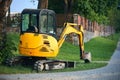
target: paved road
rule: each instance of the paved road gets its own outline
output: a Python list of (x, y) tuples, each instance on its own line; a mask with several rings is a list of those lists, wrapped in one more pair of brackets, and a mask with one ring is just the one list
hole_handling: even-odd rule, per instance
[(16, 74), (12, 75), (14, 74), (10, 75), (0, 75), (0, 80), (120, 80), (120, 42), (119, 40), (117, 48), (114, 53), (113, 56), (112, 56), (110, 61), (107, 66), (102, 68), (90, 70), (82, 71), (67, 72), (51, 73), (43, 73), (27, 74)]

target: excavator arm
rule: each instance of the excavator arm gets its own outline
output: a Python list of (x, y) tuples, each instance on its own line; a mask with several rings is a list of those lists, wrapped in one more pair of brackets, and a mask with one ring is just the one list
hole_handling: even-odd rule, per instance
[[(65, 27), (62, 33), (58, 42), (58, 47), (60, 48), (65, 40), (67, 35), (71, 33), (75, 33), (78, 34), (78, 35), (79, 39), (78, 37), (79, 41), (80, 53), (80, 58), (83, 59), (84, 57), (84, 40), (83, 27), (80, 25), (73, 23), (65, 23), (64, 25)], [(78, 28), (77, 30), (74, 26), (77, 26)], [(78, 31), (78, 29), (79, 29), (79, 30)]]

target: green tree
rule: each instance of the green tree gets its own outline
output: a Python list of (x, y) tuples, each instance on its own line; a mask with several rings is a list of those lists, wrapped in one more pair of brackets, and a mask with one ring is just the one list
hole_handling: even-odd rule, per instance
[(49, 4), (48, 8), (55, 11), (57, 13), (64, 13), (64, 9), (65, 3), (64, 5), (64, 0), (59, 0), (61, 1), (57, 0), (50, 0), (49, 3)]
[(109, 17), (110, 23), (109, 24), (113, 27), (115, 28), (116, 32), (120, 32), (120, 10), (114, 9), (112, 10), (110, 10), (109, 13)]
[(78, 13), (83, 16), (91, 20), (92, 21), (96, 21), (100, 24), (108, 24), (109, 20), (108, 19), (108, 14), (109, 10), (113, 10), (112, 9), (117, 7), (118, 3), (118, 0), (113, 0), (115, 1), (109, 0), (76, 0), (74, 4), (74, 12)]

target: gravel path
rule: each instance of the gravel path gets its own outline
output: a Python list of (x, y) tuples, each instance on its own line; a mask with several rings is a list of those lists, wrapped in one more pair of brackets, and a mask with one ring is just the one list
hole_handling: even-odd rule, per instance
[(102, 68), (90, 70), (81, 71), (67, 72), (51, 73), (43, 73), (27, 74), (18, 74), (4, 75), (5, 74), (1, 75), (0, 76), (0, 80), (120, 80), (120, 42), (119, 40), (117, 48), (114, 53), (113, 56), (112, 56), (110, 61), (107, 66)]

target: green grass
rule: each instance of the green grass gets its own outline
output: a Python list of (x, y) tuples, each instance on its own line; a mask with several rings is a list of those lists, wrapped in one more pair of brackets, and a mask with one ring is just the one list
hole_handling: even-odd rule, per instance
[(98, 38), (95, 38), (91, 40), (87, 43), (84, 45), (86, 46), (85, 49), (86, 51), (90, 51), (92, 54), (92, 60), (102, 61), (107, 60), (109, 60), (112, 55), (113, 52), (116, 47), (116, 42), (112, 40), (107, 39), (100, 37), (96, 37)]
[(9, 74), (13, 73), (11, 74), (24, 73), (31, 73), (31, 68), (27, 67), (19, 66), (21, 65), (9, 67), (4, 65), (0, 65), (0, 74)]
[(56, 59), (67, 60), (71, 60), (69, 61), (73, 60), (71, 61), (75, 60), (73, 61), (79, 61), (80, 59), (79, 54), (80, 56), (79, 51), (79, 47), (77, 46), (75, 46), (67, 42), (64, 42), (64, 43), (60, 49), (60, 51), (57, 57), (56, 58)]
[[(92, 63), (86, 64), (79, 62), (81, 63), (76, 63), (76, 67), (74, 68), (67, 68), (59, 70), (45, 71), (39, 72), (41, 73), (45, 73), (58, 72), (72, 71), (75, 71), (82, 70), (80, 71), (84, 70), (88, 70), (102, 67), (107, 65), (107, 63)], [(36, 73), (36, 72), (34, 69), (33, 71), (31, 67), (24, 67), (20, 65), (9, 67), (4, 65), (0, 65), (0, 74), (15, 74), (22, 73), (20, 74), (31, 73)]]
[[(120, 34), (120, 33), (116, 34), (115, 34), (111, 36), (105, 37), (97, 37), (90, 40), (89, 42), (85, 43), (85, 51), (90, 52), (91, 52), (92, 56), (92, 61), (108, 61), (112, 55), (116, 47), (116, 45), (118, 41)], [(53, 72), (71, 71), (81, 70), (85, 70), (99, 68), (104, 66), (108, 64), (106, 63), (92, 63), (94, 62), (87, 64), (85, 64), (80, 60), (79, 55), (79, 47), (77, 46), (75, 46), (67, 42), (65, 42), (61, 48), (59, 53), (58, 56), (54, 59), (66, 60), (73, 61), (77, 61), (80, 63), (78, 64), (77, 62), (76, 68), (69, 68), (61, 70), (56, 70), (52, 71)], [(21, 66), (9, 67), (5, 66), (1, 64), (0, 67), (0, 74), (8, 74), (15, 73), (13, 74), (20, 73), (35, 73), (33, 72), (32, 72), (32, 68), (28, 67), (29, 68)], [(8, 34), (12, 37), (12, 40), (16, 40), (13, 42), (16, 42), (16, 46), (18, 45), (19, 37), (18, 35), (20, 34), (14, 35), (16, 34), (10, 33), (12, 34)], [(51, 72), (51, 71), (44, 71), (47, 72)], [(17, 54), (18, 54), (18, 50), (16, 53)], [(15, 52), (13, 53), (15, 54)]]

